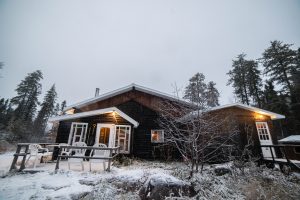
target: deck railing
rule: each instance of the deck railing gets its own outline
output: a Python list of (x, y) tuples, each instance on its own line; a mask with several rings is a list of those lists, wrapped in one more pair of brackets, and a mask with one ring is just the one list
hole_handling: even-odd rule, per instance
[[(26, 168), (25, 167), (26, 157), (30, 154), (29, 149), (29, 145), (32, 144), (38, 144), (44, 147), (48, 145), (51, 145), (57, 148), (58, 148), (58, 154), (55, 167), (55, 171), (56, 173), (59, 168), (59, 163), (61, 158), (72, 158), (93, 159), (101, 159), (108, 160), (108, 166), (107, 171), (110, 171), (112, 160), (114, 158), (120, 153), (120, 147), (106, 147), (108, 148), (102, 147), (96, 147), (90, 146), (80, 147), (76, 146), (60, 145), (57, 143), (18, 143), (17, 146), (16, 152), (15, 152), (13, 160), (9, 171), (16, 170), (21, 171)], [(107, 157), (101, 156), (102, 157), (92, 156), (87, 156), (67, 155), (61, 155), (62, 148), (63, 149), (79, 149), (92, 150), (90, 151), (97, 150), (105, 150), (109, 151), (109, 153)], [(19, 157), (23, 157), (20, 166), (18, 170), (17, 166), (17, 162)]]
[[(14, 157), (9, 171), (15, 170), (22, 171), (24, 168), (25, 170), (25, 164), (27, 155), (30, 154), (29, 151), (29, 145), (32, 144), (38, 144), (44, 147), (48, 145), (59, 145), (56, 143), (19, 143), (18, 142), (17, 147), (15, 154), (13, 155)], [(23, 157), (21, 163), (20, 167), (21, 168), (17, 169), (16, 165), (19, 157)]]
[[(61, 158), (73, 158), (92, 159), (101, 159), (108, 160), (108, 166), (107, 171), (110, 171), (110, 168), (112, 159), (118, 155), (120, 150), (120, 146), (116, 147), (99, 147), (87, 146), (83, 147), (73, 146), (62, 146), (64, 145), (57, 147), (59, 148), (58, 155), (55, 168), (55, 171), (56, 173), (59, 168), (59, 163)], [(79, 149), (84, 150), (82, 149), (89, 150), (105, 150), (109, 151), (109, 153), (108, 157), (102, 157), (104, 156), (99, 157), (95, 156), (85, 156), (67, 155), (61, 155), (62, 148), (63, 149)]]
[[(282, 164), (286, 164), (291, 167), (296, 168), (294, 169), (300, 170), (300, 166), (299, 166), (290, 159), (286, 148), (292, 148), (299, 147), (300, 149), (300, 145), (282, 144), (278, 145), (260, 145), (260, 147), (265, 147), (269, 148), (271, 155), (271, 160), (273, 164), (277, 163)], [(273, 152), (276, 148), (280, 150), (278, 151), (282, 154), (281, 159), (283, 160), (277, 160), (279, 159), (275, 158), (275, 152)], [(261, 154), (262, 161), (263, 160), (269, 160), (263, 156), (263, 154)]]

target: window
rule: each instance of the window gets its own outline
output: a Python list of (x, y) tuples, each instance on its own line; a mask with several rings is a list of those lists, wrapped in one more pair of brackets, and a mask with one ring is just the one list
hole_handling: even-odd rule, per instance
[(120, 152), (123, 153), (130, 153), (130, 140), (131, 130), (131, 126), (125, 125), (116, 125), (115, 145), (116, 147), (119, 146), (120, 146)]
[(70, 134), (69, 135), (68, 144), (72, 145), (73, 143), (78, 142), (85, 142), (86, 136), (87, 131), (88, 123), (81, 123), (73, 122), (71, 126)]
[(269, 135), (268, 126), (267, 128), (267, 123), (263, 122), (257, 122), (256, 125), (260, 141), (261, 140), (270, 140)]
[(164, 141), (164, 130), (151, 130), (151, 142), (154, 143), (163, 143)]

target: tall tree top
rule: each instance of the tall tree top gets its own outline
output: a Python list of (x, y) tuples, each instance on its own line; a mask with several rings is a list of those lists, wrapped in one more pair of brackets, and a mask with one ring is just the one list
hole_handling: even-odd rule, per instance
[(274, 40), (276, 41), (271, 41), (271, 46), (264, 51), (263, 56), (260, 60), (261, 60), (265, 68), (264, 71), (265, 74), (270, 76), (271, 81), (275, 81), (283, 86), (283, 90), (281, 91), (291, 94), (292, 90), (291, 80), (291, 76), (292, 72), (296, 66), (295, 64), (296, 62), (296, 51), (292, 49), (291, 48), (292, 44), (284, 44), (280, 41)]

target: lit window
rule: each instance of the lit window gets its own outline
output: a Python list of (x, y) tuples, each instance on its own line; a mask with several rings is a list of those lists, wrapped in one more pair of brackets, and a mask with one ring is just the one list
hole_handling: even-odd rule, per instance
[(164, 141), (164, 130), (151, 130), (151, 142), (154, 143), (163, 143)]

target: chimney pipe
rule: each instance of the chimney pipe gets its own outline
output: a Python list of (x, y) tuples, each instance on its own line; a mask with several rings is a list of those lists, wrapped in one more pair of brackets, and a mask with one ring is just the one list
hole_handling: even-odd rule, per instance
[(100, 89), (98, 88), (96, 88), (95, 93), (95, 97), (99, 96)]

